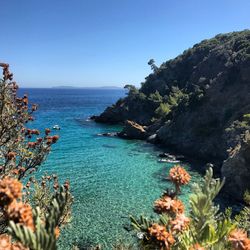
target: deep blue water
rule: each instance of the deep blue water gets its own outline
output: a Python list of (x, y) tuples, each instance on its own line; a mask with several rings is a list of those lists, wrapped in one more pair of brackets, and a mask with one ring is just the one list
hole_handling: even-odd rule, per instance
[[(63, 231), (60, 238), (60, 249), (69, 249), (72, 244), (79, 242), (86, 245), (100, 243), (107, 249), (111, 249), (111, 245), (118, 240), (133, 241), (132, 235), (122, 228), (129, 222), (128, 215), (138, 215), (143, 214), (149, 216), (153, 215), (152, 204), (170, 184), (164, 180), (171, 165), (157, 162), (157, 156), (160, 150), (145, 142), (141, 141), (102, 137), (97, 135), (99, 133), (119, 130), (120, 126), (113, 126), (97, 124), (86, 119), (93, 114), (98, 114), (125, 94), (123, 89), (110, 90), (106, 89), (21, 89), (21, 92), (28, 92), (30, 101), (39, 104), (39, 109), (35, 116), (34, 126), (40, 129), (51, 127), (56, 124), (60, 125), (61, 130), (56, 132), (60, 135), (60, 140), (54, 147), (46, 162), (39, 172), (56, 172), (62, 180), (69, 179), (75, 199), (73, 210), (73, 220)], [(187, 204), (190, 188), (185, 186), (181, 197)], [(184, 165), (191, 173), (194, 181), (200, 181), (199, 174), (190, 170), (190, 165)]]

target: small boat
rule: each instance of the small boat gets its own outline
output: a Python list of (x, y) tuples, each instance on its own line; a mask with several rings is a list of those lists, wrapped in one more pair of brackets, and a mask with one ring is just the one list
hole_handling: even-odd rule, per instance
[(171, 160), (176, 160), (176, 157), (174, 155), (170, 155), (169, 153), (168, 159)]
[(60, 130), (60, 126), (58, 125), (54, 125), (53, 128), (55, 130)]
[(166, 162), (169, 163), (180, 163), (180, 161), (178, 160), (167, 159)]
[(168, 159), (159, 159), (158, 162), (164, 162), (162, 163), (167, 162), (168, 162)]
[(159, 159), (158, 162), (167, 163), (179, 163), (180, 161), (179, 160), (171, 159), (166, 159), (162, 158), (164, 159)]

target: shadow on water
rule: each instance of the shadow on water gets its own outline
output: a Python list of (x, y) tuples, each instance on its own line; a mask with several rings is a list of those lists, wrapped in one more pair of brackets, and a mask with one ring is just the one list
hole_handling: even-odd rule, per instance
[(162, 168), (159, 168), (161, 169), (157, 171), (152, 175), (154, 179), (155, 178), (159, 180), (158, 181), (165, 183), (170, 183), (170, 181), (167, 177), (167, 174), (170, 168), (170, 167), (165, 164), (163, 164)]
[(76, 249), (83, 250), (92, 250), (99, 249), (97, 245), (92, 241), (89, 239), (82, 236), (82, 237), (76, 240), (76, 241), (72, 244), (78, 248)]
[(137, 156), (141, 154), (135, 152), (131, 152), (126, 155), (131, 156)]
[(108, 144), (103, 144), (102, 147), (109, 148), (117, 148), (117, 146)]

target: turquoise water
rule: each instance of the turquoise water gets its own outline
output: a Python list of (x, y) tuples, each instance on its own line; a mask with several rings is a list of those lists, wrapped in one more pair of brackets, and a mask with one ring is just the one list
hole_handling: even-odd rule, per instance
[[(123, 227), (129, 224), (128, 214), (153, 216), (152, 204), (170, 184), (164, 179), (171, 165), (157, 162), (160, 149), (142, 141), (103, 137), (96, 135), (100, 133), (114, 131), (118, 131), (121, 127), (98, 124), (91, 121), (86, 121), (90, 115), (100, 113), (107, 106), (113, 103), (119, 98), (125, 94), (123, 90), (101, 90), (79, 89), (69, 90), (47, 89), (27, 89), (22, 91), (28, 92), (31, 100), (40, 105), (34, 126), (40, 128), (51, 127), (58, 123), (62, 129), (58, 132), (60, 139), (53, 149), (47, 161), (40, 171), (56, 172), (62, 180), (69, 179), (75, 199), (73, 210), (73, 219), (71, 224), (63, 230), (60, 239), (60, 249), (70, 249), (70, 246), (77, 243), (83, 246), (94, 245), (98, 243), (102, 244), (105, 249), (111, 249), (111, 245), (118, 240), (133, 241), (133, 237)], [(187, 186), (183, 191), (181, 198), (187, 203), (190, 190)], [(193, 181), (199, 181), (201, 177), (186, 164), (186, 168), (190, 170), (193, 177)]]

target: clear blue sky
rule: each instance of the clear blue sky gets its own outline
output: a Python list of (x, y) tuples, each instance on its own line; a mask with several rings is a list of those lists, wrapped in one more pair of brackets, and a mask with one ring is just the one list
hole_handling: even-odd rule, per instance
[(95, 86), (112, 85), (121, 86), (126, 83), (139, 85), (149, 73), (150, 69), (147, 63), (150, 58), (154, 58), (157, 64), (174, 57), (194, 44), (204, 39), (209, 38), (219, 33), (242, 30), (250, 27), (250, 0), (66, 0), (1, 0), (0, 14), (1, 20), (0, 60), (10, 63), (16, 79), (21, 86), (46, 87), (60, 85), (87, 86)]

